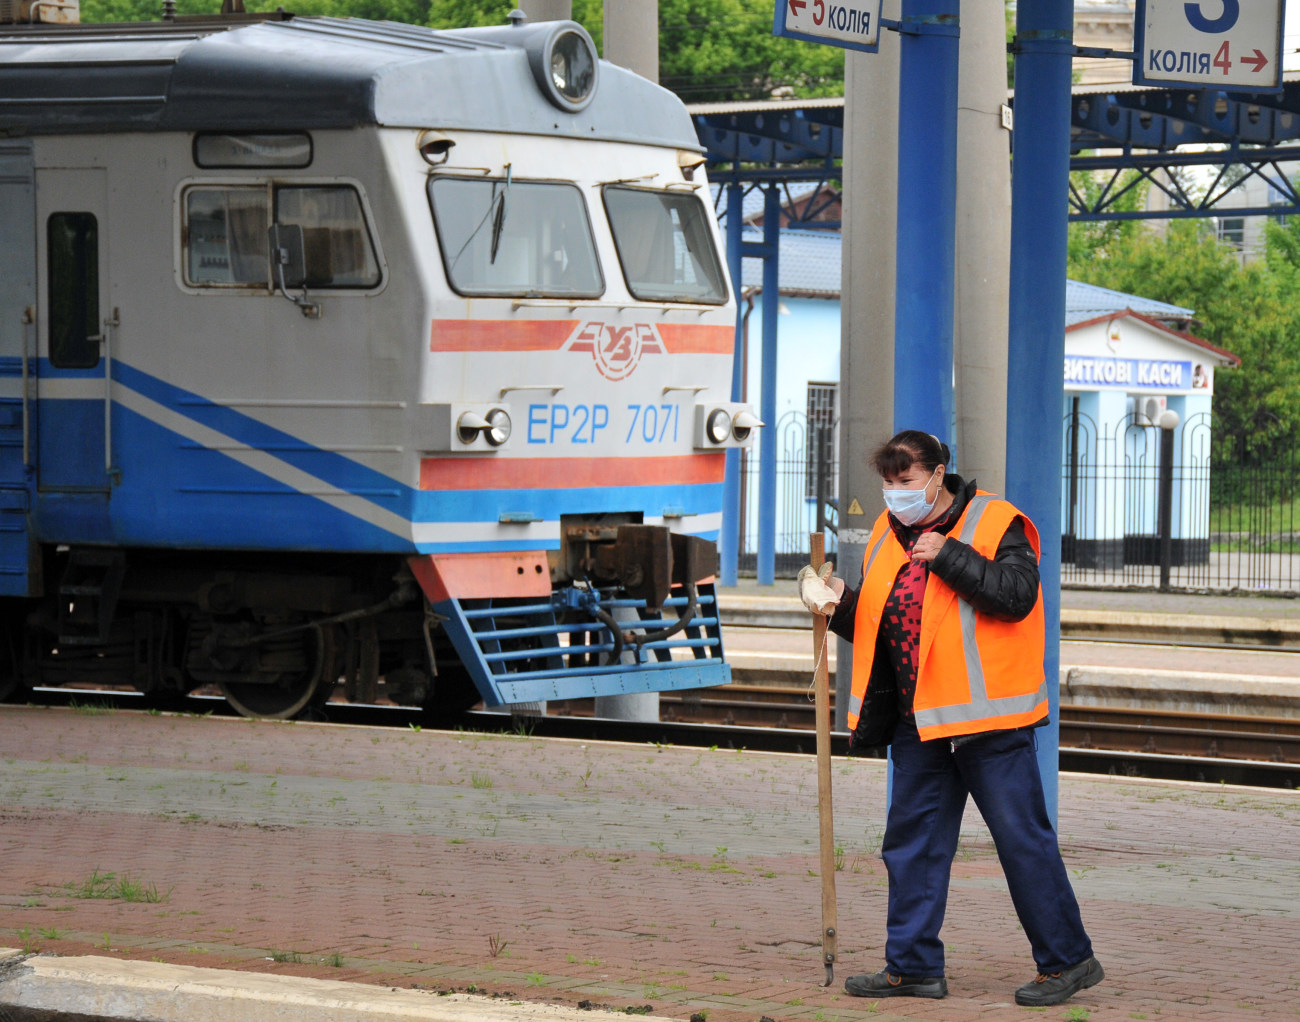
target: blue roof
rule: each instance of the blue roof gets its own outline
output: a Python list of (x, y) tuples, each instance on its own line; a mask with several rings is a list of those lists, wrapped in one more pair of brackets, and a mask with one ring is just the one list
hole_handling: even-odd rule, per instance
[[(834, 231), (782, 229), (781, 234), (781, 256), (779, 270), (780, 293), (837, 299), (841, 296), (841, 233)], [(1194, 310), (1076, 281), (1068, 280), (1066, 294), (1066, 327), (1129, 309), (1159, 321), (1188, 320), (1194, 315)], [(742, 284), (745, 289), (762, 288), (762, 261), (748, 257), (743, 262)], [(744, 232), (745, 242), (761, 242), (763, 231), (747, 227)]]
[[(841, 287), (841, 236), (839, 232), (783, 229), (781, 233), (781, 254), (779, 266), (779, 289), (782, 294), (794, 294), (839, 299)], [(743, 288), (761, 288), (763, 264), (761, 260), (745, 259), (743, 263)], [(745, 242), (761, 242), (763, 231), (747, 228), (744, 233)]]
[(1071, 326), (1128, 309), (1157, 320), (1188, 320), (1194, 315), (1194, 310), (1071, 280), (1067, 282), (1066, 303), (1066, 327)]

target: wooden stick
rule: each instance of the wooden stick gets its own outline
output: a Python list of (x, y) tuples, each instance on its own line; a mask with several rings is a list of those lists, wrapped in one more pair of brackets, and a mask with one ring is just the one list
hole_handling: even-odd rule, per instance
[[(837, 911), (835, 889), (835, 857), (832, 790), (829, 681), (825, 648), (828, 617), (813, 612), (813, 639), (818, 795), (820, 846), (822, 944), (826, 978), (822, 986), (830, 986), (833, 981), (833, 968), (837, 955)], [(819, 570), (824, 562), (824, 534), (813, 532), (810, 536), (811, 565)]]

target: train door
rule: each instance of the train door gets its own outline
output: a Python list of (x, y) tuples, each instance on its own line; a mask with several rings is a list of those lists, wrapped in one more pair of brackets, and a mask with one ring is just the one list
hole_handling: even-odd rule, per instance
[(56, 514), (72, 516), (60, 519), (60, 538), (76, 541), (107, 540), (107, 509), (114, 469), (111, 451), (110, 399), (111, 359), (118, 314), (110, 306), (106, 171), (102, 168), (62, 169), (38, 168), (36, 176), (40, 327), (38, 332), (40, 354), (37, 474), (42, 506), (49, 496)]
[(0, 596), (31, 595), (35, 549), (29, 530), (31, 429), (28, 382), (33, 369), (36, 310), (36, 222), (32, 143), (26, 140), (0, 140)]

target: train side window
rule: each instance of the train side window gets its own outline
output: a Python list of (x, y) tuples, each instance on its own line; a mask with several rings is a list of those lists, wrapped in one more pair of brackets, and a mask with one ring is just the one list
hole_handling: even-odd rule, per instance
[(308, 288), (373, 288), (380, 283), (380, 271), (357, 191), (347, 186), (281, 186), (275, 190), (275, 223), (302, 226), (306, 277), (301, 283)]
[(570, 183), (481, 178), (470, 179), (436, 176), (429, 182), (429, 195), (442, 257), (450, 285), (458, 294), (482, 296), (584, 298), (599, 297), (604, 291), (604, 281), (596, 251), (586, 205), (580, 190)]
[(639, 300), (712, 304), (724, 304), (728, 292), (703, 203), (693, 194), (613, 186), (604, 189), (604, 201), (626, 283), (633, 296)]
[(266, 233), (272, 222), (302, 227), (307, 275), (305, 280), (294, 285), (322, 289), (372, 288), (380, 284), (380, 269), (357, 190), (351, 186), (325, 185), (275, 185), (271, 200), (266, 185), (254, 186), (206, 186), (191, 188), (185, 195), (186, 283), (197, 287), (273, 288)]
[(269, 217), (267, 193), (265, 187), (211, 187), (187, 191), (185, 204), (188, 250), (186, 265), (186, 282), (192, 285), (202, 286), (267, 287), (269, 279), (269, 257), (266, 239)]
[(100, 358), (99, 331), (99, 284), (97, 219), (93, 214), (84, 212), (52, 213), (47, 222), (48, 296), (49, 308), (49, 360), (55, 368), (90, 368), (98, 365)]

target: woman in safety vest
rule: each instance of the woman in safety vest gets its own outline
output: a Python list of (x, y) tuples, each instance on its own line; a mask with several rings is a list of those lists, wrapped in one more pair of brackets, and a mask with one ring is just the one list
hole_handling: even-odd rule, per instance
[(942, 928), (952, 863), (968, 792), (973, 798), (994, 839), (1020, 923), (1028, 936), (1039, 975), (1014, 994), (1018, 1005), (1054, 1005), (1102, 979), (1046, 810), (1033, 729), (1048, 722), (1048, 699), (1043, 670), (1044, 616), (1038, 569), (1039, 539), (1032, 522), (1012, 505), (946, 471), (949, 448), (931, 434), (903, 430), (873, 453), (872, 464), (883, 480), (886, 511), (877, 519), (866, 547), (861, 588), (848, 590), (842, 580), (806, 567), (799, 574), (800, 596), (811, 611), (830, 615), (829, 628), (854, 643), (848, 723), (853, 751), (890, 745), (894, 786), (881, 850), (890, 882), (884, 971), (848, 977), (844, 989), (856, 997), (909, 996), (941, 998), (947, 994)]

